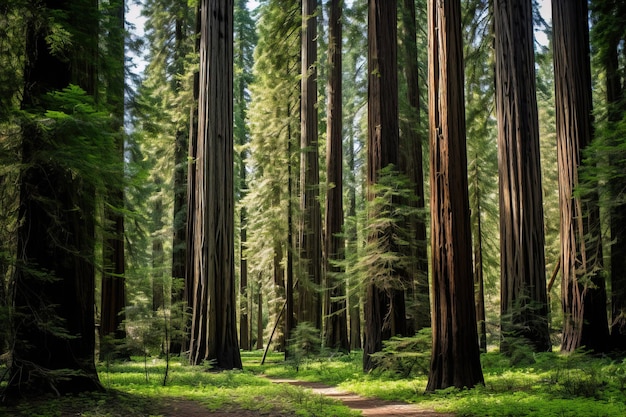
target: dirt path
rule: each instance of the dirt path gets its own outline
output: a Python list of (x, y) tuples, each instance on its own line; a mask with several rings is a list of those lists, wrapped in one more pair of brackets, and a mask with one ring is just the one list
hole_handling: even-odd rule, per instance
[(361, 397), (361, 396), (343, 391), (335, 387), (326, 385), (321, 383), (300, 381), (287, 379), (269, 379), (275, 383), (285, 383), (310, 389), (317, 394), (326, 396), (340, 401), (345, 405), (355, 410), (360, 410), (364, 416), (374, 417), (381, 416), (404, 417), (453, 417), (452, 415), (439, 413), (429, 409), (420, 408), (415, 405), (402, 402), (388, 401), (378, 399)]
[[(315, 382), (309, 382), (287, 379), (269, 379), (274, 383), (288, 384), (309, 389), (314, 393), (338, 400), (351, 409), (361, 411), (364, 417), (453, 417), (452, 415), (439, 413), (432, 410), (401, 402), (387, 401), (378, 399), (361, 397), (361, 396), (343, 391), (335, 387)], [(209, 411), (199, 403), (194, 401), (173, 398), (165, 401), (166, 406), (160, 410), (164, 417), (288, 417), (281, 413), (263, 413), (247, 410), (229, 410)]]

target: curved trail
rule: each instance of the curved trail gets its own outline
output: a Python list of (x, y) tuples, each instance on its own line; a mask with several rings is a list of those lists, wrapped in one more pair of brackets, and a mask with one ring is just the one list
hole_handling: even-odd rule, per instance
[(352, 409), (361, 411), (363, 416), (374, 417), (382, 416), (403, 417), (454, 417), (450, 414), (445, 414), (436, 412), (430, 409), (421, 408), (416, 405), (401, 402), (384, 400), (364, 397), (343, 391), (335, 387), (315, 382), (309, 382), (287, 379), (269, 379), (274, 383), (284, 383), (309, 389), (315, 393), (321, 395), (341, 401), (343, 404)]

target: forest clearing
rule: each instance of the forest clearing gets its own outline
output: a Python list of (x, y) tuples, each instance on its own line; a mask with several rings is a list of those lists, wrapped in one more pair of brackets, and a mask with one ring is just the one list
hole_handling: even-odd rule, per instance
[(303, 415), (600, 416), (625, 415), (626, 353), (626, 0), (3, 0), (0, 9), (0, 413), (35, 416)]
[[(193, 367), (181, 363), (180, 358), (173, 358), (165, 385), (165, 360), (156, 358), (133, 357), (133, 361), (98, 365), (100, 378), (107, 391), (103, 393), (83, 394), (64, 398), (50, 397), (36, 399), (8, 408), (0, 406), (0, 415), (14, 417), (80, 416), (85, 417), (276, 417), (298, 416), (309, 417), (375, 416), (436, 417), (470, 416), (597, 417), (614, 417), (626, 415), (626, 376), (623, 363), (579, 353), (569, 356), (553, 353), (539, 354), (533, 364), (511, 365), (509, 358), (497, 353), (486, 353), (482, 357), (485, 386), (472, 390), (446, 390), (432, 394), (424, 393), (427, 375), (417, 370), (423, 365), (415, 364), (410, 375), (404, 373), (415, 358), (396, 362), (397, 368), (365, 375), (360, 371), (361, 353), (346, 355), (329, 354), (304, 358), (296, 369), (296, 362), (286, 363), (280, 354), (268, 355), (265, 365), (260, 365), (263, 351), (242, 352), (244, 371), (213, 372), (208, 367)], [(347, 406), (340, 403), (341, 393), (351, 392), (360, 395), (358, 401), (347, 395)], [(335, 388), (330, 396), (328, 389), (314, 393), (311, 388), (322, 385)], [(301, 381), (301, 385), (289, 385), (283, 381)], [(400, 402), (411, 405), (397, 407)]]

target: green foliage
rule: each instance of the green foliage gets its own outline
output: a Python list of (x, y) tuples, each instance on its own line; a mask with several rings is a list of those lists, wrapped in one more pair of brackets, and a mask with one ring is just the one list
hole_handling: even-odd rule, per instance
[(411, 224), (408, 219), (419, 213), (418, 209), (407, 203), (415, 198), (410, 182), (405, 175), (398, 173), (392, 164), (380, 170), (378, 183), (372, 185), (370, 192), (373, 197), (366, 204), (367, 219), (364, 228), (364, 232), (368, 237), (367, 242), (358, 266), (360, 272), (366, 279), (374, 282), (378, 288), (385, 290), (398, 289), (404, 289), (403, 271), (411, 270), (415, 259), (409, 255), (413, 252), (403, 249), (416, 245), (415, 232), (406, 226)]
[(300, 322), (292, 332), (292, 337), (289, 342), (289, 351), (297, 371), (302, 364), (307, 362), (320, 353), (321, 343), (320, 332), (314, 325), (308, 322)]
[[(539, 353), (533, 366), (511, 366), (508, 357), (494, 352), (481, 356), (486, 385), (470, 390), (451, 389), (425, 395), (427, 376), (419, 374), (406, 379), (390, 373), (362, 374), (362, 357), (360, 352), (310, 362), (298, 372), (282, 360), (283, 355), (276, 353), (269, 355), (265, 365), (259, 365), (263, 351), (242, 352), (245, 371), (215, 373), (176, 362), (172, 363), (170, 385), (162, 387), (158, 378), (145, 379), (145, 366), (143, 358), (123, 363), (114, 363), (100, 369), (100, 378), (109, 390), (106, 394), (97, 394), (57, 399), (46, 398), (8, 409), (9, 415), (21, 416), (32, 415), (51, 416), (64, 415), (61, 410), (96, 416), (140, 416), (140, 410), (158, 416), (165, 404), (185, 400), (197, 401), (209, 410), (255, 410), (262, 413), (278, 413), (309, 416), (336, 415), (350, 415), (346, 408), (338, 406), (301, 388), (272, 383), (258, 373), (275, 378), (295, 378), (337, 385), (344, 390), (367, 396), (413, 403), (420, 407), (460, 416), (488, 416), (539, 417), (620, 416), (626, 408), (624, 362), (614, 362), (608, 359), (594, 357), (582, 352), (566, 355), (555, 353)], [(165, 371), (165, 362), (151, 357), (146, 364), (150, 375), (162, 375)]]
[(389, 340), (383, 341), (383, 348), (381, 352), (370, 354), (375, 365), (376, 371), (390, 372), (396, 375), (400, 378), (408, 378), (420, 375), (428, 375), (430, 365), (432, 342), (432, 332), (430, 328), (423, 328), (414, 337), (393, 337)]

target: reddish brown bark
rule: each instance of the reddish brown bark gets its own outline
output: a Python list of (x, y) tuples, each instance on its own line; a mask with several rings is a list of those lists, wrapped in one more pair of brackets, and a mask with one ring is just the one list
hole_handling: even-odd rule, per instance
[(474, 288), (472, 268), (472, 253), (467, 175), (466, 138), (464, 99), (464, 86), (460, 0), (441, 2), (430, 0), (428, 4), (429, 67), (430, 180), (431, 188), (432, 310), (433, 349), (427, 391), (433, 391), (453, 386), (458, 388), (471, 387), (484, 382), (481, 369), (474, 301)]
[(317, 4), (316, 0), (302, 0), (302, 12), (303, 26), (301, 42), (301, 127), (300, 204), (302, 215), (300, 234), (300, 259), (303, 273), (298, 280), (298, 288), (299, 298), (297, 316), (299, 322), (311, 322), (317, 329), (321, 329), (321, 302), (320, 289), (322, 282), (322, 254), (321, 209), (319, 203), (318, 121), (317, 104), (317, 21), (316, 12)]
[(344, 240), (341, 234), (343, 230), (343, 154), (342, 141), (343, 137), (342, 108), (342, 17), (340, 0), (329, 0), (328, 5), (329, 33), (328, 56), (328, 68), (327, 109), (328, 118), (327, 127), (327, 148), (326, 155), (328, 191), (326, 195), (325, 236), (326, 275), (325, 296), (325, 346), (346, 351), (350, 349), (347, 331), (347, 321), (345, 291), (345, 279), (342, 268), (338, 267), (335, 263), (344, 259)]
[(198, 118), (198, 130), (195, 175), (195, 203), (192, 215), (193, 232), (189, 238), (193, 241), (193, 268), (194, 278), (190, 360), (194, 365), (206, 360), (214, 360), (216, 368), (225, 369), (242, 368), (237, 337), (234, 262), (234, 247), (233, 126), (233, 0), (202, 0), (200, 8), (200, 60)]
[(544, 246), (545, 246), (539, 142), (539, 133), (534, 64), (533, 19), (531, 0), (514, 0), (506, 2), (495, 1), (494, 5), (496, 96), (496, 109), (498, 124), (499, 186), (501, 277), (501, 312), (502, 334), (501, 351), (511, 353), (516, 339), (521, 338), (536, 351), (550, 351), (551, 347), (548, 325), (548, 308), (546, 286)]
[[(377, 182), (382, 169), (392, 164), (397, 166), (399, 145), (398, 106), (397, 49), (397, 2), (393, 0), (370, 0), (368, 4), (368, 69), (369, 75), (368, 98), (368, 134), (367, 171), (368, 201), (374, 198), (374, 186)], [(382, 341), (398, 334), (406, 335), (406, 325), (404, 291), (381, 282), (377, 282), (375, 277), (369, 277), (366, 286), (364, 309), (365, 324), (363, 366), (365, 371), (371, 370), (374, 365), (371, 359), (371, 354), (382, 350)], [(380, 239), (384, 236), (372, 235), (367, 239)]]
[(587, 193), (584, 200), (573, 191), (580, 183), (578, 170), (582, 162), (582, 151), (592, 141), (592, 104), (587, 0), (552, 0), (554, 46), (555, 100), (556, 109), (557, 151), (559, 174), (559, 190), (562, 282), (561, 287), (564, 317), (562, 351), (570, 352), (582, 346), (595, 351), (605, 351), (608, 347), (608, 324), (606, 308), (606, 295), (604, 278), (599, 272), (602, 268), (602, 250), (597, 192), (593, 190)]

